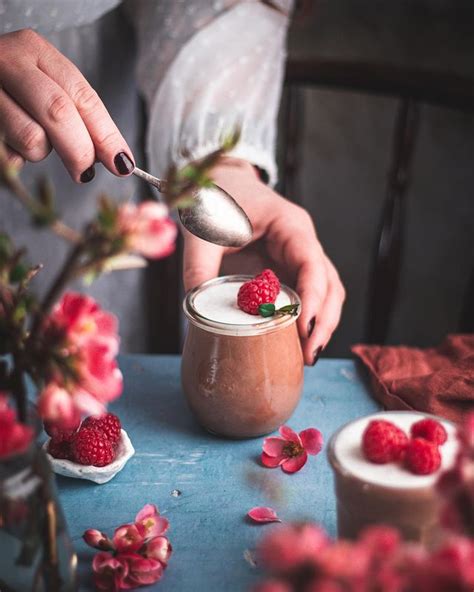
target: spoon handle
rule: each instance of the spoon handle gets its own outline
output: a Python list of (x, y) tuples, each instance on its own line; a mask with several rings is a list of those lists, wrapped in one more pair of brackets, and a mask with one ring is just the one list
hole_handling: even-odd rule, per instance
[(165, 192), (165, 181), (157, 178), (147, 172), (135, 167), (133, 174), (138, 177), (155, 187), (159, 192)]

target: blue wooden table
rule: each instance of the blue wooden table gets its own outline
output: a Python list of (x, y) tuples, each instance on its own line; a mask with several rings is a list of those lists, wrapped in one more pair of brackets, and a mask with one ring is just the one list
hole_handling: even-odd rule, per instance
[[(286, 475), (279, 469), (265, 469), (259, 465), (262, 438), (240, 441), (218, 439), (206, 433), (196, 424), (187, 407), (181, 391), (179, 374), (180, 357), (124, 356), (119, 360), (126, 381), (123, 396), (109, 408), (119, 415), (136, 449), (136, 454), (113, 480), (103, 485), (58, 476), (60, 496), (72, 538), (79, 556), (81, 590), (92, 590), (90, 565), (94, 552), (80, 539), (84, 529), (95, 528), (110, 533), (117, 525), (133, 521), (136, 512), (146, 503), (155, 503), (170, 522), (169, 537), (175, 550), (162, 581), (144, 590), (158, 589), (164, 592), (245, 591), (257, 580), (259, 573), (244, 558), (244, 552), (255, 547), (256, 542), (272, 525), (253, 525), (245, 517), (247, 511), (254, 506), (271, 505), (283, 520), (311, 519), (324, 525), (331, 535), (336, 535), (336, 517), (332, 475), (325, 454), (309, 458), (307, 465), (298, 474)], [(288, 424), (297, 431), (309, 427), (320, 428), (326, 442), (339, 426), (353, 418), (375, 412), (378, 408), (359, 377), (353, 362), (344, 360), (321, 360), (315, 367), (306, 370), (304, 394), (301, 403)]]

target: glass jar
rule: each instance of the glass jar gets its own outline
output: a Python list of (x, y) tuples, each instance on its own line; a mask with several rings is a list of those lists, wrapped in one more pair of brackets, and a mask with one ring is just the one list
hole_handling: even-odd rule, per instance
[(76, 572), (77, 558), (68, 535), (62, 511), (57, 498), (54, 479), (48, 460), (43, 450), (34, 442), (26, 452), (0, 461), (0, 590), (12, 592), (72, 592), (77, 590)]
[[(334, 471), (337, 506), (338, 536), (344, 538), (355, 539), (365, 527), (375, 524), (385, 524), (397, 528), (405, 540), (420, 542), (430, 548), (440, 542), (443, 533), (440, 521), (442, 500), (436, 488), (436, 482), (441, 471), (449, 469), (453, 466), (458, 450), (455, 424), (434, 416), (418, 412), (404, 411), (387, 411), (354, 420), (343, 426), (332, 436), (328, 446), (328, 458)], [(409, 435), (412, 424), (427, 417), (435, 419), (443, 424), (448, 435), (447, 442), (440, 447), (441, 465), (440, 470), (428, 475), (413, 474), (400, 462), (381, 464), (373, 464), (363, 456), (361, 443), (364, 431), (371, 420), (383, 420), (392, 422)]]
[[(267, 318), (245, 314), (236, 305), (238, 290), (241, 284), (251, 278), (247, 276), (227, 276), (208, 281), (188, 293), (184, 301), (184, 311), (189, 321), (182, 359), (182, 386), (189, 404), (198, 421), (209, 431), (219, 435), (236, 438), (255, 437), (272, 432), (289, 418), (298, 404), (302, 392), (304, 368), (303, 359), (296, 323), (300, 308), (295, 316), (284, 315)], [(275, 305), (300, 304), (297, 293), (283, 285)]]

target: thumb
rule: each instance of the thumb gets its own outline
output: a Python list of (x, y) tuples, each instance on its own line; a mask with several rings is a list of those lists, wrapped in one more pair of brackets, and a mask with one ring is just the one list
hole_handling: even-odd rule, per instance
[(184, 239), (183, 272), (183, 278), (185, 290), (188, 291), (203, 282), (218, 276), (224, 252), (224, 248), (200, 239), (183, 229)]

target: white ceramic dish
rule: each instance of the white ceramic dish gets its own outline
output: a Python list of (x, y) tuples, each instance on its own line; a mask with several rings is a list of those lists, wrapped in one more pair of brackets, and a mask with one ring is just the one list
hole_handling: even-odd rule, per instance
[(103, 467), (98, 467), (87, 465), (83, 465), (64, 459), (57, 459), (51, 456), (47, 450), (49, 439), (42, 445), (44, 449), (55, 473), (65, 476), (70, 477), (90, 480), (101, 485), (111, 480), (117, 473), (121, 471), (127, 462), (134, 454), (135, 450), (126, 431), (121, 429), (121, 438), (117, 450), (116, 459), (108, 465)]

